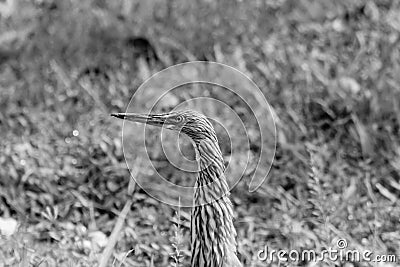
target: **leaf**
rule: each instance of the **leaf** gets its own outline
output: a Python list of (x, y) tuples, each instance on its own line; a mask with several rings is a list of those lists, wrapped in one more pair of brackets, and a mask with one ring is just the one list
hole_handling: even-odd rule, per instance
[(341, 77), (339, 81), (340, 86), (346, 91), (351, 93), (354, 94), (358, 93), (360, 90), (360, 86), (356, 80), (350, 77)]
[(373, 144), (372, 139), (365, 126), (358, 118), (357, 115), (353, 114), (352, 117), (354, 123), (356, 127), (357, 132), (359, 136), (362, 150), (364, 156), (372, 156), (374, 152), (374, 148)]
[(13, 235), (16, 231), (17, 229), (18, 223), (15, 219), (11, 218), (0, 218), (0, 234), (5, 236), (9, 236)]
[(91, 240), (93, 246), (94, 244), (94, 247), (98, 247), (102, 248), (106, 246), (108, 242), (108, 238), (107, 237), (103, 232), (99, 231), (95, 231), (95, 232), (88, 233)]

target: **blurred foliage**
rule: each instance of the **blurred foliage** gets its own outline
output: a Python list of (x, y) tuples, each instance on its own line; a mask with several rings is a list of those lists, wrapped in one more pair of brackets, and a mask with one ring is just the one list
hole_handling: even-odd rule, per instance
[[(115, 259), (134, 249), (124, 261), (132, 266), (172, 266), (175, 210), (150, 198), (138, 187), (132, 195), (128, 193), (129, 175), (122, 152), (121, 137), (121, 122), (109, 118), (108, 113), (124, 110), (136, 88), (149, 76), (166, 67), (190, 60), (211, 60), (225, 63), (235, 67), (251, 77), (263, 91), (274, 109), (278, 133), (278, 146), (270, 182), (251, 195), (244, 184), (240, 184), (232, 194), (236, 212), (240, 258), (245, 265), (264, 266), (257, 258), (257, 252), (267, 244), (273, 249), (322, 249), (333, 245), (336, 237), (346, 238), (351, 248), (373, 249), (375, 253), (399, 255), (400, 239), (398, 228), (400, 221), (400, 90), (400, 5), (399, 1), (345, 0), (330, 1), (298, 0), (213, 1), (149, 0), (144, 1), (8, 0), (0, 4), (0, 217), (17, 219), (21, 227), (12, 239), (2, 238), (0, 242), (0, 267), (30, 262), (36, 266), (92, 266), (96, 264), (105, 236), (110, 234), (120, 211), (129, 197), (135, 200), (114, 254)], [(189, 263), (188, 244), (189, 210), (182, 210), (183, 263)]]

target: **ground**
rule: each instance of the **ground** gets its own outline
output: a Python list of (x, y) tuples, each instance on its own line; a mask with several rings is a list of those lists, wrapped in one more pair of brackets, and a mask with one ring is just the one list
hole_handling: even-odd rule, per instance
[[(3, 234), (0, 240), (0, 266), (98, 266), (187, 266), (190, 261), (189, 244), (189, 210), (168, 206), (150, 197), (132, 181), (124, 158), (121, 138), (122, 122), (110, 117), (109, 113), (124, 111), (136, 89), (151, 75), (174, 64), (195, 60), (216, 61), (230, 65), (250, 76), (266, 96), (274, 112), (277, 131), (277, 150), (268, 181), (257, 192), (249, 193), (245, 182), (236, 187), (232, 192), (240, 260), (247, 266), (268, 266), (257, 255), (267, 245), (269, 249), (298, 250), (335, 248), (339, 239), (345, 239), (350, 249), (371, 250), (376, 255), (400, 255), (400, 137), (400, 3), (396, 1), (314, 1), (310, 0), (220, 1), (142, 1), (10, 0), (0, 3), (0, 226)], [(331, 262), (324, 263), (294, 262), (289, 266), (394, 266), (399, 263)], [(117, 241), (107, 258), (102, 249), (113, 241)], [(160, 168), (173, 179), (180, 180), (169, 167)], [(240, 104), (230, 103), (233, 109), (239, 109)], [(225, 156), (229, 157), (229, 149), (222, 148)], [(156, 154), (158, 147), (149, 147)], [(110, 236), (114, 228), (117, 236)], [(118, 227), (118, 219), (124, 223)]]

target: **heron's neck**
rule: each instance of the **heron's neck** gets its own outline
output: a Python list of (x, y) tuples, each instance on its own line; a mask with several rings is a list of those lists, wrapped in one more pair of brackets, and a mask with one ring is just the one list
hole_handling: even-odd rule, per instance
[[(219, 141), (215, 141), (207, 139), (204, 141), (202, 141), (197, 144), (197, 149), (199, 153), (200, 170), (203, 171), (207, 170), (208, 166), (214, 168), (223, 174), (224, 169), (225, 169), (224, 165), (224, 161), (222, 155), (218, 142)], [(225, 177), (221, 177), (221, 175), (219, 175), (214, 179), (220, 178), (225, 180)]]
[[(195, 205), (192, 215), (192, 266), (204, 266), (200, 264), (205, 259), (207, 263), (211, 259), (218, 261), (229, 255), (235, 255), (236, 251), (236, 232), (233, 223), (233, 211), (231, 202), (229, 198), (229, 188), (224, 175), (224, 167), (222, 155), (218, 143), (211, 140), (207, 140), (196, 145), (200, 158), (200, 165), (201, 169), (196, 182), (194, 197)], [(221, 266), (216, 264), (215, 266)]]
[(195, 185), (196, 189), (195, 194), (195, 201), (197, 201), (196, 205), (202, 205), (214, 202), (220, 200), (224, 200), (223, 196), (229, 196), (229, 190), (227, 182), (224, 173), (225, 168), (223, 159), (222, 154), (217, 141), (207, 139), (201, 142), (196, 145), (199, 155), (200, 170)]

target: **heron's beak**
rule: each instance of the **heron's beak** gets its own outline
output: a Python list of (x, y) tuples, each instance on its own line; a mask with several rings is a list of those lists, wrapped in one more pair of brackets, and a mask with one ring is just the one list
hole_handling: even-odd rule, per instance
[(146, 114), (126, 113), (112, 113), (111, 116), (122, 119), (124, 119), (135, 122), (149, 124), (149, 125), (162, 126), (166, 123), (166, 118), (168, 118), (164, 115), (150, 114)]

